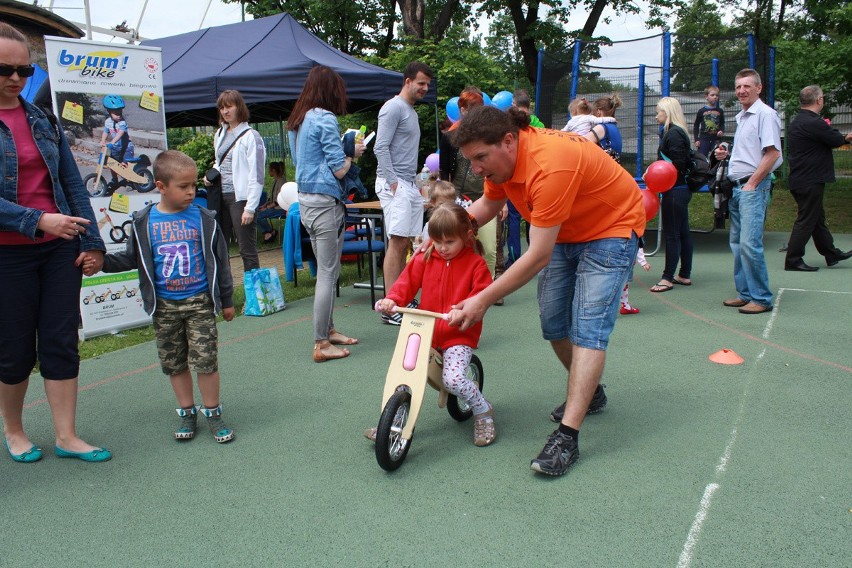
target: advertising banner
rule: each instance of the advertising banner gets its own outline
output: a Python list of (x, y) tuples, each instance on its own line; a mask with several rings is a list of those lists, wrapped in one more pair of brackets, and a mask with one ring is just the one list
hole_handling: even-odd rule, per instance
[[(130, 215), (147, 204), (159, 201), (151, 165), (156, 155), (167, 149), (162, 77), (162, 61), (160, 48), (125, 45), (46, 36), (45, 43), (54, 112), (67, 136), (89, 195), (101, 235), (109, 252), (124, 250), (130, 230)], [(111, 275), (100, 274), (84, 279), (80, 305), (83, 323), (82, 338), (148, 324), (151, 320), (141, 307), (137, 273), (133, 272)]]

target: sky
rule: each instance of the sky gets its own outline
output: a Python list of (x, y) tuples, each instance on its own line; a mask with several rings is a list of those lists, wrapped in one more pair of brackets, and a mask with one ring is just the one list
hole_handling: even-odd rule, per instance
[[(149, 0), (140, 24), (139, 19), (145, 0), (89, 0), (92, 25), (107, 28), (113, 27), (126, 19), (128, 27), (135, 28), (139, 23), (139, 32), (142, 37), (151, 39), (171, 36), (196, 30), (200, 28), (241, 22), (241, 9), (239, 4), (227, 4), (217, 0)], [(634, 67), (641, 63), (653, 66), (660, 66), (660, 41), (656, 39), (644, 42), (616, 44), (603, 50), (604, 58), (593, 64), (604, 67)], [(640, 0), (639, 4), (643, 11), (639, 15), (616, 16), (607, 8), (603, 14), (612, 18), (610, 24), (600, 23), (596, 31), (596, 35), (605, 35), (616, 41), (640, 38), (656, 34), (659, 30), (647, 30), (644, 25), (647, 8), (644, 1)], [(70, 21), (84, 23), (83, 0), (40, 0), (39, 4), (45, 8), (52, 3), (54, 12)], [(569, 28), (580, 29), (585, 22), (586, 12), (575, 11)], [(93, 39), (101, 41), (110, 41), (109, 37), (95, 33)], [(116, 6), (121, 6), (122, 10), (115, 10)], [(113, 42), (125, 42), (121, 38)], [(33, 3), (29, 0), (24, 3)]]

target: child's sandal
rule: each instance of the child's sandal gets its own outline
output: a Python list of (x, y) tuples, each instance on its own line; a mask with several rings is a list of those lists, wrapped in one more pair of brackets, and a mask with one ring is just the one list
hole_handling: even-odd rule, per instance
[(481, 447), (488, 446), (496, 440), (496, 432), (492, 407), (488, 411), (474, 416), (474, 445)]

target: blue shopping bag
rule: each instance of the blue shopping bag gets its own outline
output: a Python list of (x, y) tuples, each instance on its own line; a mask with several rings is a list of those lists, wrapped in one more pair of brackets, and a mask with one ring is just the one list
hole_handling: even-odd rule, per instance
[(286, 306), (283, 292), (276, 267), (252, 269), (244, 274), (245, 306), (245, 315), (252, 316), (263, 316), (284, 310)]

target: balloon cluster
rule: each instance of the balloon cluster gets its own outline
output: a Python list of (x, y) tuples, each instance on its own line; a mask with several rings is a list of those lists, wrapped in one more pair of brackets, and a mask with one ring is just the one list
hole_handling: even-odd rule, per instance
[[(504, 112), (512, 106), (513, 100), (513, 94), (508, 91), (500, 91), (492, 98), (487, 94), (483, 92), (483, 104), (489, 106), (493, 106)], [(450, 121), (454, 123), (458, 121), (461, 117), (460, 109), (458, 105), (459, 97), (453, 97), (446, 103), (446, 114)]]

